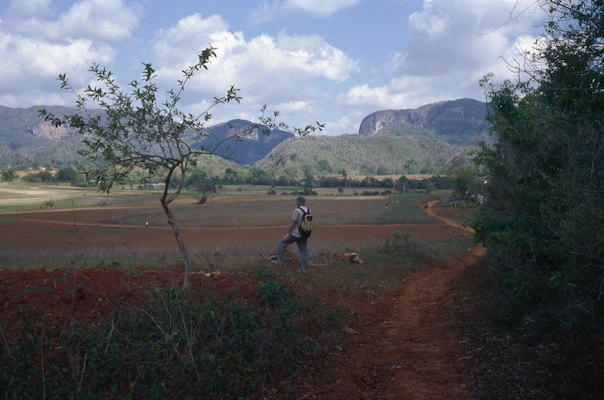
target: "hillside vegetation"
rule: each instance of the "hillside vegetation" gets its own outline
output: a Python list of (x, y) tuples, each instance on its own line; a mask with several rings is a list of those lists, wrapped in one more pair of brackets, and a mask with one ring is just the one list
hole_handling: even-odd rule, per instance
[(258, 165), (266, 169), (299, 168), (305, 165), (315, 166), (319, 172), (328, 173), (339, 173), (343, 168), (348, 174), (359, 173), (407, 173), (436, 172), (445, 168), (462, 152), (462, 148), (431, 138), (412, 136), (399, 137), (386, 135), (374, 136), (346, 135), (337, 137), (301, 137), (288, 140), (275, 147)]

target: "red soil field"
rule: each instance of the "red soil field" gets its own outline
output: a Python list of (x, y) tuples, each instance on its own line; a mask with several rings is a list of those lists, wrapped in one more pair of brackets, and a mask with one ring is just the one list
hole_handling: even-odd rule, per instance
[[(299, 384), (308, 399), (460, 399), (468, 397), (468, 385), (463, 373), (463, 356), (459, 347), (461, 341), (449, 303), (449, 291), (454, 280), (464, 269), (484, 254), (484, 248), (474, 248), (464, 259), (445, 265), (432, 265), (422, 269), (395, 290), (376, 297), (372, 302), (366, 302), (326, 295), (325, 301), (342, 303), (350, 312), (349, 331), (339, 353), (328, 358), (326, 370), (311, 380)], [(54, 268), (18, 270), (6, 268), (0, 272), (0, 299), (3, 309), (2, 322), (6, 333), (18, 318), (17, 309), (22, 305), (34, 305), (45, 310), (47, 316), (58, 324), (72, 317), (83, 321), (109, 314), (118, 302), (137, 303), (150, 287), (175, 287), (181, 284), (181, 266), (174, 265), (162, 268), (138, 268), (100, 267)], [(27, 221), (4, 220), (2, 225), (5, 235), (1, 242), (2, 252), (15, 248), (40, 254), (57, 246), (65, 245), (66, 235), (80, 235), (75, 240), (82, 247), (123, 242), (132, 244), (144, 242), (146, 246), (175, 246), (171, 231), (166, 228), (103, 225), (101, 230), (97, 224), (73, 224), (75, 233), (57, 227), (70, 221), (41, 221), (29, 216)], [(355, 242), (370, 237), (382, 240), (398, 229), (417, 240), (458, 235), (462, 227), (450, 220), (441, 218), (433, 224), (401, 225), (374, 225), (356, 229), (344, 229), (340, 226), (325, 226), (317, 229), (311, 239), (327, 247), (330, 243)], [(266, 242), (271, 249), (281, 236), (285, 226), (251, 228), (199, 228), (183, 229), (187, 243), (219, 244), (225, 242), (247, 244), (253, 247)], [(207, 275), (201, 272), (191, 274), (191, 285), (218, 294), (236, 286), (244, 294), (258, 288), (253, 277), (241, 274)], [(426, 205), (426, 211), (432, 215), (432, 203)]]

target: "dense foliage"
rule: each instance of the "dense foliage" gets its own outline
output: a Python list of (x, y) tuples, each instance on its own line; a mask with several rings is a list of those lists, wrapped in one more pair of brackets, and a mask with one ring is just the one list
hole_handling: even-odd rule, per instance
[(538, 303), (543, 315), (552, 321), (560, 321), (572, 325), (602, 318), (602, 296), (604, 292), (604, 155), (604, 3), (600, 0), (550, 0), (539, 3), (549, 14), (543, 36), (536, 41), (536, 49), (527, 54), (521, 75), (529, 77), (522, 80), (495, 85), (488, 76), (484, 81), (491, 105), (488, 118), (498, 143), (491, 147), (483, 146), (477, 160), (488, 172), (487, 201), (480, 209), (474, 224), (478, 239), (487, 245), (498, 270), (507, 281), (511, 299)]

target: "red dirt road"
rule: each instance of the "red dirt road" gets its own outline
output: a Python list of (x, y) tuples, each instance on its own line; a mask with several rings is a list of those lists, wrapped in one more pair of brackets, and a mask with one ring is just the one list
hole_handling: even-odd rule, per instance
[[(470, 250), (465, 258), (449, 265), (429, 266), (418, 273), (393, 294), (373, 304), (366, 304), (358, 307), (354, 326), (348, 329), (349, 339), (342, 347), (342, 352), (333, 356), (329, 362), (330, 374), (322, 379), (323, 385), (309, 393), (305, 398), (324, 399), (390, 399), (413, 400), (442, 399), (467, 399), (470, 395), (470, 387), (464, 375), (464, 359), (459, 345), (464, 339), (458, 335), (457, 323), (451, 308), (450, 298), (453, 281), (468, 267), (485, 254), (484, 247), (478, 246)], [(447, 224), (465, 230), (469, 230), (450, 220), (436, 216)], [(435, 202), (427, 204), (427, 212), (432, 215), (432, 206)]]

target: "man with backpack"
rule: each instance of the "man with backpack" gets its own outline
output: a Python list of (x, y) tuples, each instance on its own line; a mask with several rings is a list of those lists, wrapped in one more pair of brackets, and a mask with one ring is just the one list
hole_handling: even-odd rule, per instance
[(308, 260), (307, 240), (311, 233), (312, 229), (312, 215), (309, 208), (305, 204), (306, 202), (304, 196), (299, 196), (296, 200), (296, 209), (294, 209), (291, 219), (291, 224), (288, 232), (280, 241), (278, 245), (277, 256), (277, 261), (279, 264), (283, 264), (286, 249), (289, 245), (295, 242), (298, 248), (301, 264), (301, 269), (303, 273), (307, 273)]

